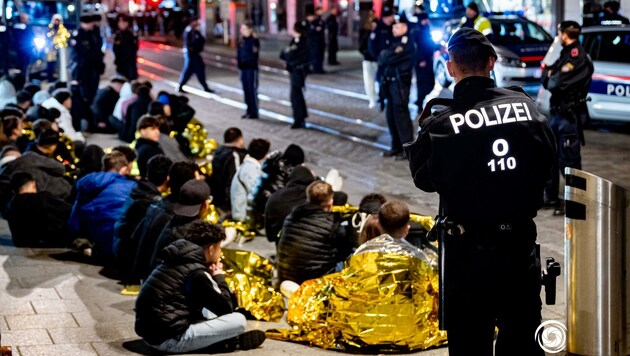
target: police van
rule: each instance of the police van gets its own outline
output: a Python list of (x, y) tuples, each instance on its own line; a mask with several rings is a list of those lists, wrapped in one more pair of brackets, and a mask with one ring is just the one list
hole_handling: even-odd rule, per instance
[[(594, 73), (592, 77), (592, 82), (589, 92), (590, 101), (586, 102), (591, 119), (630, 122), (630, 26), (596, 26), (583, 28), (580, 40), (586, 52), (590, 55), (594, 65)], [(549, 106), (550, 92), (541, 87), (536, 100), (539, 110), (545, 114), (549, 114)], [(543, 66), (553, 64), (559, 56), (561, 49), (560, 40), (555, 40), (543, 62)]]

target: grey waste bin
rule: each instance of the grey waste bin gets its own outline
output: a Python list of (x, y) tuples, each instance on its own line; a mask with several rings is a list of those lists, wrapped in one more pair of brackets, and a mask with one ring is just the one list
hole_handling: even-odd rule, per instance
[(597, 176), (580, 170), (567, 168), (565, 195), (566, 204), (565, 223), (565, 272), (567, 323), (567, 350), (570, 354), (581, 355), (613, 356), (630, 354), (630, 339), (628, 335), (630, 328), (630, 313), (628, 300), (630, 283), (626, 272), (630, 259), (628, 238), (630, 238), (630, 191)]

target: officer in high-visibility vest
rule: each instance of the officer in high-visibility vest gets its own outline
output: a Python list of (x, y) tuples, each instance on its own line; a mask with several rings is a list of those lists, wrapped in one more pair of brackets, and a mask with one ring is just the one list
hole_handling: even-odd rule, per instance
[(472, 28), (482, 33), (487, 37), (493, 34), (492, 26), (490, 22), (487, 18), (480, 15), (478, 6), (475, 2), (471, 2), (466, 9), (466, 15), (462, 18), (460, 28), (466, 28), (464, 27)]

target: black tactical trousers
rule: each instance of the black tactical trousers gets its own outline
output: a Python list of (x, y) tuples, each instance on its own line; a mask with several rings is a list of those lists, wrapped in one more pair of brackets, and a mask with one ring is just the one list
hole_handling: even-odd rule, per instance
[(252, 69), (242, 69), (240, 75), (240, 77), (244, 93), (244, 97), (247, 108), (247, 114), (251, 117), (258, 117), (258, 101), (257, 97), (258, 77), (258, 70)]
[(290, 73), (290, 99), (292, 107), (294, 121), (294, 125), (299, 126), (305, 126), (305, 119), (308, 115), (306, 104), (303, 91), (305, 85), (306, 75), (304, 70), (295, 70)]
[(385, 85), (387, 86), (386, 91), (386, 118), (391, 137), (391, 149), (395, 151), (402, 150), (402, 145), (413, 140), (414, 134), (408, 106), (409, 102), (409, 94), (411, 82), (411, 78), (408, 80), (399, 80), (396, 78), (391, 78)]
[(564, 171), (566, 167), (581, 169), (581, 146), (578, 129), (577, 122), (580, 118), (576, 113), (572, 112), (562, 113), (551, 113), (549, 120), (549, 124), (555, 136), (558, 154), (554, 161), (550, 179), (547, 184), (545, 191), (545, 198), (548, 200), (557, 200), (559, 197), (559, 188), (560, 174), (564, 175)]
[(465, 233), (459, 236), (446, 236), (446, 327), (448, 334), (449, 356), (493, 356), (493, 338), (496, 326), (498, 330), (495, 353), (498, 356), (543, 356), (544, 352), (539, 347), (535, 339), (536, 328), (541, 324), (541, 306), (540, 291), (541, 287), (540, 264), (536, 256), (535, 242), (536, 238), (536, 226), (532, 220), (521, 222), (481, 226), (477, 225), (464, 225)]

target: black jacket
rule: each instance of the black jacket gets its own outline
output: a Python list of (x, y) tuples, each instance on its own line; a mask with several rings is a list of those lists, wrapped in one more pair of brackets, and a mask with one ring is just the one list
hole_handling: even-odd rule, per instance
[(230, 189), (232, 180), (237, 169), (237, 159), (240, 166), (247, 153), (245, 149), (225, 145), (219, 147), (215, 153), (212, 162), (213, 172), (210, 178), (210, 186), (213, 199), (213, 204), (219, 208), (225, 210), (230, 210)]
[(373, 57), (371, 53), (368, 49), (368, 42), (370, 41), (371, 31), (363, 29), (361, 29), (359, 35), (359, 51), (362, 55), (364, 60), (366, 61), (370, 61), (375, 62), (377, 59)]
[(161, 253), (163, 249), (175, 241), (181, 239), (186, 239), (188, 235), (190, 226), (194, 222), (200, 220), (196, 217), (190, 217), (175, 215), (174, 216), (161, 232), (155, 244), (150, 262), (151, 270), (158, 266), (161, 262)]
[(278, 246), (277, 261), (278, 272), (280, 280), (290, 280), (300, 284), (306, 280), (320, 277), (333, 270), (337, 262), (343, 260), (345, 256), (339, 256), (339, 249), (341, 237), (339, 231), (339, 224), (332, 213), (325, 212), (321, 207), (306, 203), (294, 209), (285, 220)]
[(147, 95), (146, 97), (139, 97), (133, 102), (129, 104), (124, 121), (121, 132), (119, 132), (119, 138), (124, 141), (130, 143), (134, 140), (137, 129), (137, 124), (141, 116), (142, 116), (148, 113), (148, 107), (151, 101), (152, 101), (151, 97)]
[(236, 307), (235, 300), (226, 283), (223, 275), (211, 276), (206, 266), (204, 251), (201, 247), (185, 240), (178, 240), (162, 251), (161, 258), (163, 263), (154, 270), (143, 285), (137, 299), (135, 309), (136, 313), (135, 332), (151, 345), (158, 345), (169, 339), (177, 337), (187, 330), (191, 324), (204, 320), (201, 309), (205, 308), (218, 316), (232, 313)]
[[(18, 247), (67, 247), (69, 234), (68, 221), (72, 207), (70, 203), (54, 197), (48, 192), (41, 192), (15, 195), (8, 205), (5, 217), (8, 221), (11, 232), (13, 244)], [(35, 218), (37, 223), (33, 223)]]
[(428, 192), (438, 192), (450, 219), (464, 223), (499, 223), (532, 219), (542, 205), (543, 191), (551, 170), (551, 165), (555, 155), (555, 140), (545, 117), (539, 113), (531, 99), (522, 91), (494, 87), (494, 81), (485, 77), (470, 77), (462, 80), (454, 87), (454, 103), (448, 108), (437, 112), (423, 120), (417, 140), (405, 148), (410, 162), (411, 173), (417, 187)]
[(72, 186), (64, 175), (66, 171), (63, 165), (55, 159), (46, 157), (35, 152), (26, 152), (20, 157), (4, 166), (0, 171), (0, 207), (3, 212), (12, 196), (10, 185), (10, 180), (13, 173), (20, 171), (31, 173), (36, 182), (38, 191), (44, 191), (48, 192), (54, 197), (64, 200), (70, 197)]
[(150, 205), (144, 218), (135, 230), (132, 236), (132, 244), (137, 244), (137, 249), (131, 274), (133, 279), (145, 280), (152, 271), (151, 260), (154, 249), (161, 232), (174, 216), (173, 207), (176, 198), (170, 196), (154, 204)]
[(237, 49), (237, 64), (239, 69), (244, 70), (258, 70), (258, 64), (260, 47), (260, 43), (259, 39), (253, 36), (248, 37), (244, 37), (239, 41)]
[(272, 242), (278, 241), (278, 234), (281, 230), (286, 217), (297, 207), (305, 203), (307, 198), (306, 195), (306, 189), (315, 179), (310, 171), (304, 167), (298, 167), (292, 170), (288, 177), (287, 185), (279, 189), (271, 195), (267, 201), (265, 208), (265, 227), (267, 239)]
[(380, 78), (386, 78), (392, 80), (407, 80), (411, 83), (412, 72), (416, 62), (416, 46), (413, 38), (406, 34), (406, 35), (392, 39), (390, 45), (385, 49), (381, 51), (378, 59)]
[(115, 236), (114, 241), (115, 246), (114, 250), (120, 263), (124, 270), (128, 271), (132, 268), (137, 251), (139, 241), (132, 239), (133, 233), (140, 224), (145, 216), (150, 205), (159, 202), (162, 197), (156, 186), (152, 183), (145, 179), (138, 181), (138, 185), (132, 190), (122, 210), (122, 214), (114, 227)]
[(189, 56), (199, 56), (203, 51), (205, 44), (205, 39), (202, 35), (201, 32), (189, 26), (186, 30), (184, 34), (184, 46)]
[(294, 167), (289, 164), (282, 156), (283, 155), (281, 151), (274, 151), (263, 163), (261, 168), (263, 173), (256, 186), (252, 191), (252, 194), (254, 198), (254, 204), (253, 208), (254, 214), (262, 216), (264, 212), (267, 201), (272, 194), (278, 190), (284, 187), (290, 174)]
[(124, 31), (118, 31), (115, 35), (112, 46), (115, 57), (115, 62), (116, 66), (122, 66), (130, 64), (135, 64), (137, 55), (138, 47), (138, 39), (136, 35), (130, 30)]
[(147, 165), (149, 160), (153, 157), (157, 155), (163, 155), (164, 153), (159, 143), (159, 142), (146, 139), (141, 137), (142, 138), (137, 139), (135, 148), (137, 155), (137, 163), (141, 178), (142, 177), (147, 177)]
[(92, 111), (94, 115), (95, 124), (101, 122), (107, 123), (110, 115), (112, 115), (115, 106), (120, 96), (119, 93), (110, 86), (106, 86), (106, 87), (99, 89), (95, 97), (91, 107)]
[(286, 67), (289, 72), (294, 72), (303, 71), (305, 74), (308, 69), (310, 48), (309, 50), (309, 42), (305, 36), (301, 36), (299, 39), (293, 38), (290, 43), (288, 47), (281, 52), (280, 58), (286, 62)]
[(543, 74), (543, 86), (551, 92), (550, 104), (552, 108), (560, 106), (563, 104), (585, 98), (587, 94), (592, 80), (592, 76), (594, 69), (592, 61), (580, 43), (577, 41), (572, 44), (562, 48), (559, 59), (552, 65), (546, 68)]

